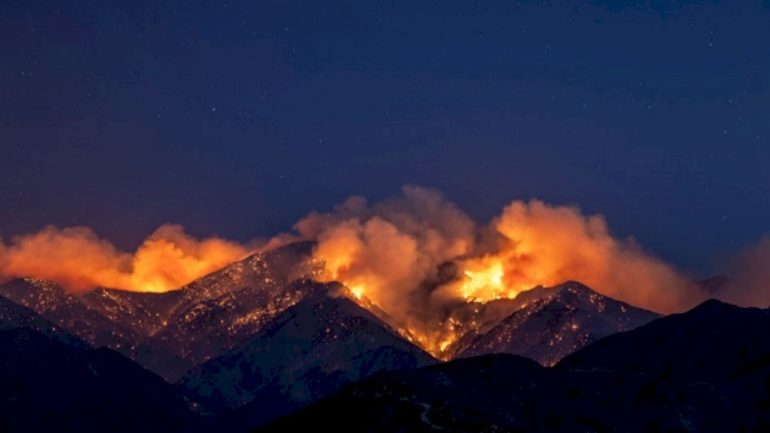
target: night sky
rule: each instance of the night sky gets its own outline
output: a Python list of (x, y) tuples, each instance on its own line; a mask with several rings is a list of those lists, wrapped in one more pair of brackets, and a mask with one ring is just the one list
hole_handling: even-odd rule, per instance
[(124, 248), (133, 248), (160, 223), (176, 222), (198, 236), (216, 234), (243, 241), (284, 231), (311, 209), (326, 210), (353, 193), (376, 199), (397, 193), (402, 184), (415, 184), (439, 189), (479, 221), (486, 221), (513, 199), (539, 198), (557, 204), (579, 204), (586, 213), (604, 213), (616, 235), (632, 236), (656, 254), (687, 269), (707, 273), (715, 259), (769, 231), (770, 204), (770, 3), (737, 1), (719, 3), (655, 2), (525, 2), (369, 1), (117, 2), (50, 1), (3, 1), (0, 5), (0, 232), (5, 238), (47, 225), (87, 225)]

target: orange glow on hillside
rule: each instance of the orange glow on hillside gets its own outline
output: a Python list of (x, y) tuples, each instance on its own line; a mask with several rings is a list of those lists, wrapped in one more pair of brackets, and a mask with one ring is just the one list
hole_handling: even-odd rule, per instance
[[(305, 237), (318, 241), (313, 258), (325, 264), (325, 279), (338, 281), (348, 287), (353, 301), (378, 306), (402, 333), (436, 356), (443, 357), (461, 334), (478, 324), (452, 322), (450, 310), (460, 303), (486, 303), (496, 300), (514, 298), (520, 293), (538, 286), (552, 286), (568, 280), (578, 280), (607, 295), (656, 311), (669, 311), (688, 304), (692, 298), (691, 285), (671, 267), (640, 249), (632, 240), (617, 239), (611, 235), (604, 219), (599, 215), (585, 216), (575, 207), (549, 205), (539, 201), (512, 202), (488, 226), (478, 227), (451, 203), (435, 192), (418, 188), (404, 188), (404, 195), (369, 207), (363, 198), (350, 199), (331, 214), (311, 214), (296, 225)], [(441, 275), (442, 264), (451, 263), (455, 270), (453, 275)]]
[[(692, 284), (669, 265), (642, 250), (632, 239), (614, 238), (601, 215), (584, 215), (576, 206), (553, 206), (537, 200), (512, 202), (487, 225), (478, 225), (438, 191), (417, 187), (403, 187), (402, 194), (371, 205), (363, 197), (352, 197), (328, 213), (312, 212), (295, 225), (295, 233), (277, 235), (267, 243), (267, 247), (277, 247), (296, 240), (310, 240), (316, 243), (310, 260), (323, 265), (323, 270), (312, 277), (322, 281), (338, 281), (348, 288), (348, 297), (381, 317), (407, 338), (440, 358), (450, 352), (458, 337), (478, 325), (462, 306), (481, 305), (497, 300), (515, 298), (519, 293), (538, 286), (552, 286), (568, 280), (578, 280), (605, 295), (658, 312), (674, 312), (690, 305), (699, 295), (692, 291)], [(247, 256), (253, 250), (220, 238), (197, 239), (185, 233), (180, 226), (166, 225), (156, 230), (133, 252), (123, 252), (86, 228), (46, 228), (34, 234), (12, 238), (10, 243), (0, 242), (0, 278), (33, 277), (52, 280), (77, 293), (99, 287), (154, 292), (173, 290)]]

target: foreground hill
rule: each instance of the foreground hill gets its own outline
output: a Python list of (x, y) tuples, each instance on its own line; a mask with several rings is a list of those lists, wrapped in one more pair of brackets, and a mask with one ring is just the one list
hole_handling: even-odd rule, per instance
[(49, 322), (30, 310), (0, 297), (0, 416), (0, 432), (33, 432), (42, 431), (77, 432), (196, 431), (201, 426), (197, 415), (188, 408), (188, 403), (173, 386), (119, 354), (105, 348), (93, 349), (85, 342), (62, 332)]
[(770, 327), (770, 311), (744, 308), (710, 301), (686, 313), (658, 319), (635, 330), (610, 336), (584, 348), (552, 368), (543, 368), (535, 363), (513, 355), (487, 355), (414, 370), (381, 374), (344, 388), (338, 393), (294, 414), (266, 426), (262, 431), (299, 431), (306, 428), (344, 432), (440, 431), (453, 432), (497, 431), (518, 432), (540, 431), (569, 432), (663, 432), (667, 431), (730, 432), (770, 432), (770, 340), (764, 335)]
[(656, 320), (648, 325), (626, 333), (610, 336), (564, 359), (558, 367), (573, 370), (606, 370), (620, 372), (642, 371), (649, 374), (669, 377), (684, 376), (707, 381), (731, 381), (744, 377), (766, 373), (770, 368), (770, 339), (766, 336), (770, 327), (770, 309), (744, 308), (714, 300), (709, 300), (686, 313), (673, 315)]

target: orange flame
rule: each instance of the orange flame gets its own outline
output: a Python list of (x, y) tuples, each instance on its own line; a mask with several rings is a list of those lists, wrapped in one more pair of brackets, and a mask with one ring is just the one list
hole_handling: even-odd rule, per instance
[[(405, 336), (440, 357), (447, 352), (468, 324), (456, 323), (451, 312), (458, 306), (512, 297), (535, 286), (551, 286), (570, 279), (581, 280), (601, 293), (654, 311), (669, 312), (686, 309), (701, 296), (677, 270), (642, 250), (633, 241), (613, 238), (602, 216), (586, 216), (576, 207), (552, 206), (539, 201), (513, 201), (490, 224), (480, 227), (439, 192), (419, 187), (404, 187), (401, 195), (370, 205), (362, 197), (353, 197), (325, 215), (314, 211), (295, 225), (296, 234), (281, 234), (266, 244), (274, 247), (296, 239), (317, 241), (312, 259), (324, 264), (323, 280), (338, 280), (348, 288), (350, 298), (369, 308), (382, 312)], [(39, 233), (13, 238), (9, 245), (0, 242), (0, 278), (28, 276), (54, 280), (77, 292), (101, 286), (140, 291), (165, 291), (175, 289), (246, 256), (250, 249), (220, 238), (194, 239), (179, 226), (168, 225), (160, 227), (133, 253), (121, 251), (86, 228), (46, 228)]]
[(512, 298), (521, 291), (532, 287), (525, 287), (521, 289), (506, 287), (504, 283), (504, 279), (505, 273), (502, 261), (495, 257), (472, 260), (469, 260), (463, 263), (464, 271), (463, 270), (464, 278), (459, 284), (461, 293), (464, 299), (485, 302), (503, 297)]
[[(487, 227), (479, 228), (461, 211), (435, 191), (406, 187), (401, 197), (392, 198), (369, 207), (362, 198), (351, 199), (331, 214), (311, 214), (297, 225), (299, 233), (318, 242), (314, 258), (325, 264), (327, 279), (340, 281), (349, 288), (352, 299), (373, 304), (387, 313), (407, 335), (438, 356), (445, 352), (458, 337), (458, 332), (448, 319), (447, 306), (461, 302), (486, 302), (503, 298), (513, 298), (523, 291), (539, 286), (552, 286), (571, 279), (579, 280), (607, 295), (642, 307), (664, 312), (676, 311), (689, 307), (700, 298), (690, 282), (672, 267), (645, 252), (631, 240), (620, 240), (612, 236), (602, 216), (584, 216), (577, 207), (551, 206), (539, 201), (513, 202)], [(454, 262), (459, 269), (454, 277), (439, 283), (425, 284), (440, 279), (439, 268), (445, 262)]]

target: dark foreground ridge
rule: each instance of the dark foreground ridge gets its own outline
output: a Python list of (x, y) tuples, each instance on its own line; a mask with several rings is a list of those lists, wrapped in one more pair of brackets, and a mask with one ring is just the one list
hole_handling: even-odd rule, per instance
[(764, 330), (770, 329), (770, 310), (737, 307), (715, 301), (708, 301), (689, 312), (659, 319), (637, 329), (605, 338), (571, 355), (553, 368), (544, 368), (528, 360), (510, 355), (487, 355), (409, 371), (384, 373), (352, 385), (308, 408), (270, 424), (259, 431), (270, 432), (313, 430), (343, 432), (372, 432), (419, 431), (472, 432), (494, 431), (517, 432), (549, 431), (558, 432), (763, 432), (770, 431), (770, 339), (764, 338)]
[(93, 349), (70, 337), (48, 334), (26, 326), (17, 328), (7, 327), (0, 332), (0, 432), (101, 432), (172, 432), (203, 431), (202, 421), (189, 407), (189, 403), (180, 392), (160, 378), (119, 354), (105, 348)]

